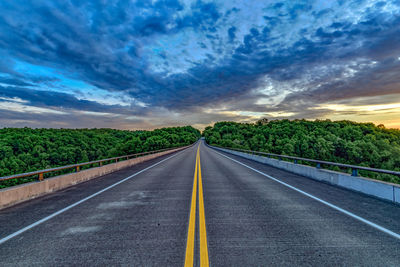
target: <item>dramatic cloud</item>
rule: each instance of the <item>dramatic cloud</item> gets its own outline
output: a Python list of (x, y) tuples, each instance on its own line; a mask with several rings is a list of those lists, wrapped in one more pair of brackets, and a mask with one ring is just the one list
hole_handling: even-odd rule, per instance
[[(400, 127), (400, 121), (394, 123), (400, 92), (400, 1), (395, 1), (287, 1), (186, 1), (170, 0), (148, 1), (16, 1), (0, 2), (0, 98), (1, 126), (21, 126), (84, 127), (150, 128), (171, 124), (187, 123), (201, 126), (223, 119), (249, 121), (262, 117), (277, 118), (332, 118), (382, 122), (394, 127)], [(369, 102), (387, 106), (386, 112), (364, 111)], [(33, 119), (31, 115), (46, 116), (45, 120)]]

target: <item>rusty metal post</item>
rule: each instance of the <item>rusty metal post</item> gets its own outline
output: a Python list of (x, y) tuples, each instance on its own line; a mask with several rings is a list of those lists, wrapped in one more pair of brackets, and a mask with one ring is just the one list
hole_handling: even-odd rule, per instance
[(99, 163), (100, 168), (103, 164), (102, 162), (99, 162)]
[(43, 173), (40, 173), (38, 179), (39, 181), (43, 181), (44, 180), (43, 175)]
[(76, 172), (79, 172), (80, 170), (80, 166), (77, 166), (76, 168)]

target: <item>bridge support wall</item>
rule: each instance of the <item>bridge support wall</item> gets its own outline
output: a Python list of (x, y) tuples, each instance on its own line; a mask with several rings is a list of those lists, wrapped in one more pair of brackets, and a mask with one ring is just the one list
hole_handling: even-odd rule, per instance
[(211, 146), (212, 148), (258, 162), (278, 168), (287, 171), (313, 179), (355, 191), (400, 204), (400, 185), (389, 183), (372, 179), (363, 177), (355, 177), (344, 173), (323, 169), (319, 169), (315, 167), (298, 164), (276, 159), (230, 150)]
[(2, 189), (0, 189), (0, 209), (14, 205), (18, 203), (38, 197), (82, 182), (108, 174), (124, 168), (130, 167), (139, 163), (146, 161), (168, 154), (187, 148), (185, 147), (175, 149), (148, 155), (127, 160), (115, 163), (80, 171), (78, 172), (67, 174), (45, 179), (42, 181), (33, 182)]

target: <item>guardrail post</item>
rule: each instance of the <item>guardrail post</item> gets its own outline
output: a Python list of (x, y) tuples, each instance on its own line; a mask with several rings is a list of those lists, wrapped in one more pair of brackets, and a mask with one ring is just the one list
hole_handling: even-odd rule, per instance
[(278, 159), (281, 160), (282, 160), (282, 157), (279, 156)]
[(80, 170), (80, 166), (76, 166), (76, 172), (79, 172)]
[(99, 162), (99, 163), (100, 168), (103, 164), (102, 162)]
[(321, 164), (319, 163), (317, 163), (316, 168), (319, 169), (321, 168)]
[(118, 161), (118, 159), (115, 159), (115, 163), (119, 162)]
[(43, 181), (44, 180), (43, 175), (43, 173), (40, 173), (38, 177), (38, 178), (39, 181)]
[(354, 168), (352, 168), (352, 176), (353, 176), (357, 177), (358, 175), (358, 169)]
[(297, 159), (294, 159), (294, 164), (297, 164)]

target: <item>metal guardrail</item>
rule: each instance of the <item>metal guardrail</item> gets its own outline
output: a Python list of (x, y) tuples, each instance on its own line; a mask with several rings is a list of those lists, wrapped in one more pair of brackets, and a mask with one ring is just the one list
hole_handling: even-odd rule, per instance
[(342, 168), (348, 168), (352, 169), (352, 176), (358, 176), (358, 170), (362, 170), (374, 172), (387, 174), (400, 176), (400, 171), (396, 171), (381, 169), (367, 167), (354, 165), (345, 164), (333, 162), (318, 160), (311, 159), (299, 157), (283, 155), (263, 152), (232, 148), (225, 147), (213, 145), (216, 147), (247, 153), (253, 154), (257, 154), (269, 157), (276, 157), (280, 160), (284, 159), (288, 159), (293, 160), (296, 165), (298, 161), (302, 161), (311, 162), (316, 164), (316, 168), (320, 169), (321, 165), (325, 165), (336, 166)]
[(164, 149), (151, 151), (133, 154), (116, 157), (99, 160), (88, 162), (69, 165), (58, 167), (46, 169), (30, 172), (13, 175), (8, 176), (0, 177), (0, 182), (3, 181), (20, 178), (29, 177), (33, 176), (38, 175), (38, 180), (41, 181), (44, 179), (44, 174), (47, 173), (63, 170), (67, 169), (71, 169), (75, 168), (76, 172), (79, 172), (82, 166), (85, 166), (95, 164), (99, 164), (99, 166), (102, 166), (104, 162), (106, 162), (111, 161), (109, 162), (115, 161), (115, 163), (121, 160), (122, 159), (128, 160), (130, 158), (135, 158), (141, 156), (157, 153), (174, 149), (181, 147), (172, 147), (174, 148), (170, 148)]

